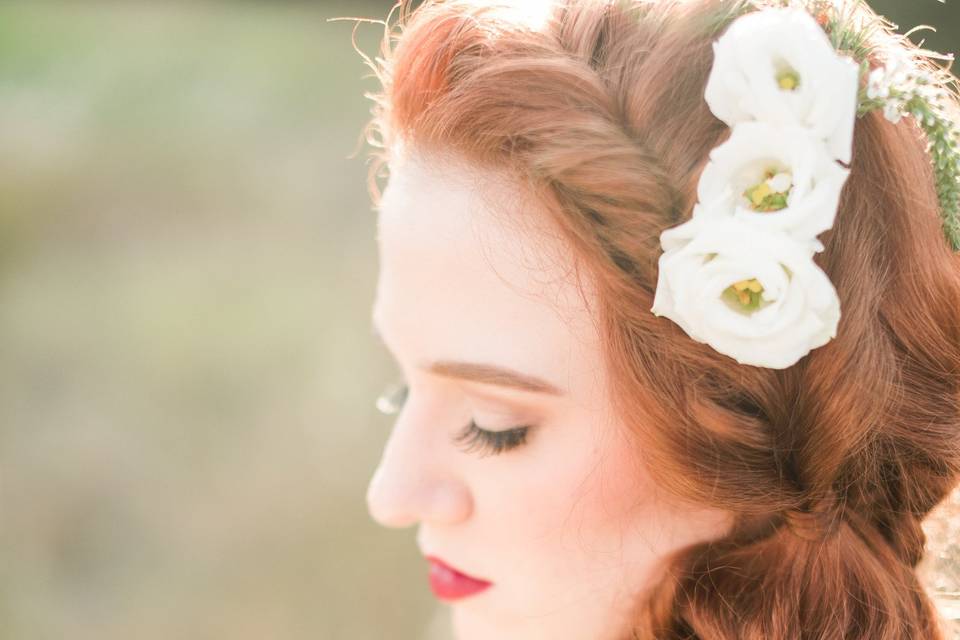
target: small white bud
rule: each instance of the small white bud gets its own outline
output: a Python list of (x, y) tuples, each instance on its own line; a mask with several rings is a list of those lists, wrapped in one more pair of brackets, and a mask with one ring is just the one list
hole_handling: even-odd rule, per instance
[(769, 179), (765, 181), (773, 191), (780, 193), (786, 193), (792, 185), (792, 175), (788, 172), (781, 172)]
[(902, 116), (899, 107), (896, 103), (892, 102), (887, 104), (884, 110), (884, 115), (886, 119), (895, 124), (896, 124), (901, 120)]

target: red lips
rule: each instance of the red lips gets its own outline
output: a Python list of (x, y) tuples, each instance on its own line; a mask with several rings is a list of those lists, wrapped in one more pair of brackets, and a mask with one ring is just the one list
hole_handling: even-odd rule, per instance
[(425, 556), (429, 563), (429, 572), (428, 577), (431, 588), (435, 595), (440, 599), (449, 601), (461, 599), (478, 593), (490, 587), (492, 583), (466, 575), (451, 567), (438, 558), (431, 556)]

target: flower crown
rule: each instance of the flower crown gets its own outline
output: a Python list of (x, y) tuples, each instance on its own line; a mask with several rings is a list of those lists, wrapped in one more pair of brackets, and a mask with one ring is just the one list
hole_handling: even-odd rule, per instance
[[(850, 171), (852, 147), (855, 118), (878, 108), (894, 124), (904, 115), (913, 115), (929, 137), (946, 237), (954, 250), (960, 250), (960, 156), (957, 125), (946, 115), (946, 92), (916, 67), (904, 49), (887, 60), (885, 66), (871, 70), (861, 43), (843, 27), (829, 0), (814, 0), (812, 14), (802, 1), (792, 0), (792, 6), (773, 6), (739, 16), (713, 45), (714, 63), (703, 95), (712, 112), (731, 127), (730, 138), (712, 150), (697, 187), (698, 200), (690, 220), (662, 232), (658, 282), (652, 312), (675, 321), (688, 335), (743, 364), (780, 369), (790, 367), (810, 351), (835, 338), (841, 313), (837, 291), (812, 258), (826, 247), (815, 237), (833, 226), (842, 189)], [(846, 48), (863, 57), (862, 63), (837, 51)]]

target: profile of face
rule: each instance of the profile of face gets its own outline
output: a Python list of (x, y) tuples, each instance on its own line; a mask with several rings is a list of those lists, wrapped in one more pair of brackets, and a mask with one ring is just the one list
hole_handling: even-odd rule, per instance
[[(375, 326), (401, 371), (408, 390), (366, 494), (372, 519), (387, 527), (417, 526), (419, 551), (493, 584), (481, 592), (449, 602), (457, 640), (614, 640), (626, 627), (626, 614), (638, 592), (657, 578), (656, 562), (678, 547), (720, 536), (731, 524), (729, 513), (674, 503), (655, 487), (640, 462), (636, 447), (611, 408), (592, 288), (586, 279), (578, 283), (572, 272), (569, 251), (540, 208), (511, 177), (436, 153), (408, 152), (390, 160), (390, 178), (379, 205), (378, 238), (380, 266), (373, 312)], [(509, 437), (466, 430), (471, 424), (493, 433), (524, 427)]]

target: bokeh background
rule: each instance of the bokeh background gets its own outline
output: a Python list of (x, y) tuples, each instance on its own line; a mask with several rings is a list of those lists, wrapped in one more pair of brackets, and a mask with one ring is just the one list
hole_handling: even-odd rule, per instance
[[(373, 404), (395, 372), (388, 357), (371, 336), (369, 314), (376, 279), (375, 220), (366, 189), (366, 163), (360, 135), (371, 106), (363, 94), (377, 86), (351, 45), (352, 22), (327, 22), (332, 17), (384, 18), (392, 2), (90, 1), (3, 0), (0, 4), (0, 637), (14, 639), (369, 639), (448, 638), (446, 612), (429, 593), (413, 530), (381, 530), (366, 514), (364, 492), (391, 423)], [(938, 27), (915, 35), (942, 52), (960, 50), (960, 0), (875, 0), (871, 4), (905, 29), (921, 23)], [(960, 498), (930, 520), (929, 584), (944, 592), (960, 592)], [(359, 27), (358, 44), (374, 55), (382, 29), (370, 24)]]

